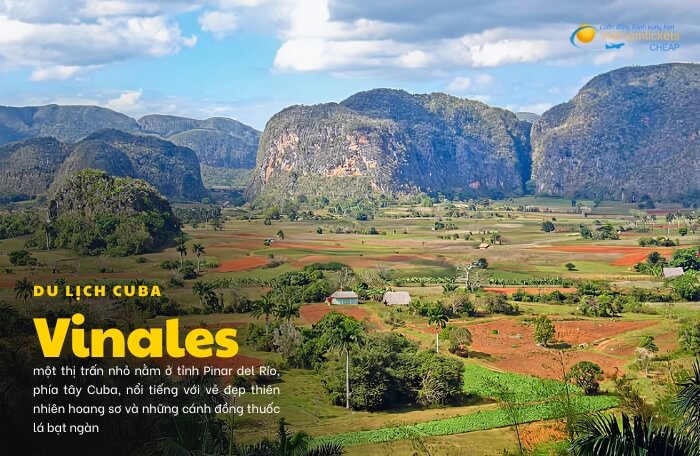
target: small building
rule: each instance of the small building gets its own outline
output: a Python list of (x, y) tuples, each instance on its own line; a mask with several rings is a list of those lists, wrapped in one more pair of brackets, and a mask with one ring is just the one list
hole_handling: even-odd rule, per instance
[(491, 244), (487, 243), (482, 243), (477, 247), (480, 249), (487, 249), (489, 248)]
[(681, 276), (685, 273), (682, 267), (664, 267), (663, 270), (663, 277), (666, 278), (671, 278)]
[(359, 298), (358, 294), (352, 291), (339, 291), (341, 290), (335, 292), (331, 295), (330, 300), (331, 304), (338, 305), (355, 305), (359, 304)]
[(408, 292), (402, 291), (397, 292), (389, 291), (384, 294), (383, 299), (383, 304), (387, 306), (402, 305), (409, 305), (411, 301), (411, 297)]

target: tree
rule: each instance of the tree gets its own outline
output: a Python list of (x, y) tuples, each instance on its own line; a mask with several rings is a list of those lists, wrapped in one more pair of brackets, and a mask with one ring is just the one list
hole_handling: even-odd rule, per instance
[(534, 321), (535, 328), (534, 333), (534, 337), (536, 342), (546, 347), (550, 344), (549, 343), (554, 341), (556, 330), (552, 321), (545, 315), (542, 315), (537, 317)]
[(687, 272), (682, 275), (669, 280), (670, 285), (674, 291), (682, 299), (692, 301), (700, 299), (700, 283), (695, 272)]
[(447, 326), (442, 331), (442, 335), (443, 339), (448, 341), (448, 352), (462, 356), (468, 356), (469, 350), (469, 346), (473, 341), (473, 337), (470, 331), (466, 328)]
[(313, 439), (305, 432), (297, 432), (293, 434), (287, 429), (287, 424), (284, 418), (280, 418), (278, 422), (277, 440), (264, 439), (256, 444), (237, 445), (235, 449), (231, 448), (227, 454), (235, 454), (241, 456), (342, 456), (345, 452), (342, 446), (336, 443), (313, 444)]
[(600, 385), (598, 380), (602, 377), (603, 372), (600, 366), (594, 363), (587, 361), (581, 361), (574, 365), (570, 370), (567, 376), (571, 380), (584, 391), (584, 394), (589, 395), (597, 393)]
[(675, 404), (683, 419), (683, 427), (695, 444), (700, 447), (700, 362), (697, 358), (693, 365), (693, 373), (685, 380), (679, 383), (680, 390), (678, 390), (675, 400)]
[(346, 408), (350, 408), (350, 352), (353, 347), (362, 343), (364, 336), (364, 327), (353, 318), (344, 318), (339, 323), (333, 327), (329, 328), (324, 336), (324, 341), (330, 349), (334, 349), (345, 354), (346, 362), (345, 370), (346, 388)]
[(29, 315), (27, 305), (28, 301), (33, 295), (33, 286), (35, 285), (26, 278), (24, 278), (15, 282), (14, 291), (16, 299), (20, 299), (24, 301), (25, 309), (25, 314)]
[(555, 231), (556, 227), (555, 226), (551, 221), (547, 220), (548, 221), (543, 221), (541, 225), (541, 231), (548, 233), (551, 232)]
[(293, 318), (298, 318), (300, 315), (300, 304), (296, 302), (289, 296), (283, 296), (282, 301), (275, 306), (273, 312), (276, 317), (280, 320), (289, 321)]
[(214, 231), (222, 231), (223, 229), (223, 222), (221, 217), (222, 216), (216, 215), (211, 219), (211, 224)]
[(700, 355), (700, 320), (697, 320), (686, 323), (679, 332), (679, 344), (681, 348), (697, 356)]
[(206, 253), (205, 248), (199, 243), (194, 243), (192, 246), (191, 250), (194, 255), (196, 255), (197, 261), (197, 272), (200, 272), (200, 259), (201, 255)]
[(276, 235), (278, 239), (283, 240), (285, 239), (285, 235), (283, 229), (282, 231), (281, 229), (277, 231)]
[(645, 375), (649, 376), (648, 375), (648, 370), (649, 364), (651, 360), (659, 350), (656, 344), (655, 345), (654, 337), (648, 335), (641, 338), (639, 346), (635, 350), (637, 354), (639, 363), (644, 367), (645, 371)]
[(36, 259), (26, 250), (19, 250), (15, 251), (8, 252), (8, 256), (10, 263), (14, 266), (33, 266), (38, 263)]
[(253, 302), (252, 313), (251, 315), (255, 318), (259, 318), (259, 317), (264, 315), (265, 321), (266, 335), (269, 334), (269, 318), (271, 314), (275, 311), (275, 305), (270, 292), (260, 297), (262, 298)]
[(449, 317), (445, 308), (439, 300), (430, 308), (428, 315), (428, 321), (429, 325), (433, 325), (437, 328), (436, 337), (436, 352), (439, 353), (439, 338), (440, 330), (445, 328), (449, 319)]
[(479, 260), (468, 263), (463, 263), (457, 268), (457, 272), (462, 274), (461, 275), (460, 279), (464, 280), (468, 291), (473, 291), (484, 286), (486, 282), (487, 277), (482, 264)]
[(571, 443), (570, 450), (573, 455), (580, 456), (592, 456), (663, 455), (686, 456), (696, 455), (696, 447), (681, 433), (677, 433), (672, 429), (662, 425), (656, 425), (652, 419), (646, 421), (636, 415), (632, 417), (623, 413), (620, 420), (612, 414), (605, 414), (598, 413), (582, 417), (576, 424), (576, 436)]
[(176, 239), (176, 250), (178, 253), (180, 257), (180, 267), (183, 267), (184, 263), (184, 257), (188, 255), (187, 254), (186, 240), (184, 237), (180, 237)]
[(565, 267), (568, 271), (572, 271), (576, 270), (576, 265), (570, 262), (569, 262), (564, 265)]
[(210, 282), (200, 281), (195, 281), (192, 286), (192, 292), (198, 296), (200, 306), (204, 306), (204, 301), (208, 294), (212, 293), (215, 288), (214, 284)]
[(675, 267), (682, 267), (686, 271), (700, 271), (700, 248), (696, 247), (691, 248), (681, 249), (674, 250), (670, 266)]

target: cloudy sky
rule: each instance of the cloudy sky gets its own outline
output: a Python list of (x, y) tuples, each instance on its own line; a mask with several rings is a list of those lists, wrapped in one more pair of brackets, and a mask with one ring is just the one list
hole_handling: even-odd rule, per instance
[[(541, 0), (403, 0), (9, 0), (0, 0), (0, 105), (97, 104), (137, 117), (151, 112), (195, 117), (230, 116), (261, 129), (272, 114), (291, 104), (339, 101), (356, 92), (377, 87), (402, 88), (415, 93), (442, 91), (519, 111), (541, 112), (555, 104), (568, 100), (592, 76), (621, 66), (700, 60), (700, 12), (689, 0), (644, 1), (632, 0), (557, 2)], [(594, 25), (617, 24), (670, 25), (681, 34), (680, 47), (672, 51), (651, 51), (649, 43), (627, 42), (621, 49), (605, 51), (603, 42), (595, 41), (576, 49), (569, 41), (572, 31), (584, 22)]]

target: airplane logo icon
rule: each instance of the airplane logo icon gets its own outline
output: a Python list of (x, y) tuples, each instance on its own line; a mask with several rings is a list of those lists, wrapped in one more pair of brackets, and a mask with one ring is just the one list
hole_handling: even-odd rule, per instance
[(605, 48), (608, 49), (621, 49), (624, 44), (626, 43), (606, 43)]

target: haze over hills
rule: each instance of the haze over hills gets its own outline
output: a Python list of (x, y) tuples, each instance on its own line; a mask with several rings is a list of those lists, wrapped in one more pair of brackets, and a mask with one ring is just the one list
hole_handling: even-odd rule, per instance
[(530, 113), (514, 113), (476, 101), (439, 93), (413, 95), (401, 90), (376, 89), (356, 94), (341, 102), (286, 108), (271, 118), (263, 133), (229, 118), (198, 119), (152, 114), (137, 120), (104, 108), (79, 106), (0, 107), (0, 143), (19, 141), (0, 147), (0, 195), (40, 195), (82, 168), (100, 168), (113, 175), (145, 179), (170, 199), (199, 200), (206, 192), (198, 175), (203, 174), (207, 184), (247, 184), (247, 197), (274, 200), (303, 196), (353, 199), (370, 195), (424, 192), (466, 197), (477, 196), (504, 197), (517, 196), (534, 187), (537, 193), (570, 198), (621, 199), (623, 192), (630, 201), (646, 194), (659, 201), (697, 201), (700, 190), (700, 64), (667, 64), (651, 66), (622, 68), (593, 78), (571, 101), (555, 106), (540, 116)]
[(248, 191), (248, 197), (337, 196), (341, 193), (358, 196), (374, 193), (433, 191), (454, 194), (514, 195), (523, 193), (523, 176), (529, 176), (529, 125), (519, 121), (513, 113), (474, 101), (439, 93), (415, 96), (400, 90), (376, 89), (354, 95), (339, 104), (332, 103), (312, 106), (294, 106), (279, 113), (269, 121), (261, 138), (256, 171)]
[(50, 105), (37, 107), (0, 107), (0, 145), (29, 138), (53, 137), (62, 142), (74, 143), (83, 139), (93, 133), (106, 129), (114, 129), (137, 135), (157, 135), (178, 145), (190, 148), (197, 154), (202, 166), (202, 178), (211, 183), (220, 183), (221, 179), (245, 177), (254, 168), (255, 158), (260, 132), (235, 120), (220, 117), (203, 120), (161, 115), (149, 115), (137, 120), (109, 109), (93, 106), (67, 106)]

